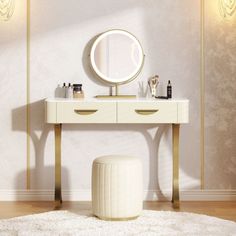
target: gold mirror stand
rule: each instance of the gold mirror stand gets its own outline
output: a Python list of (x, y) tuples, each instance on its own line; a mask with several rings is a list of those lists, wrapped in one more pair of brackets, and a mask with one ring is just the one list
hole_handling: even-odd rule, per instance
[[(99, 95), (95, 96), (95, 98), (102, 99), (135, 99), (136, 97), (136, 95), (119, 95), (119, 93), (118, 84), (117, 84), (113, 87), (115, 87), (115, 94), (114, 96), (111, 92), (111, 95)], [(111, 90), (112, 92), (112, 89)]]

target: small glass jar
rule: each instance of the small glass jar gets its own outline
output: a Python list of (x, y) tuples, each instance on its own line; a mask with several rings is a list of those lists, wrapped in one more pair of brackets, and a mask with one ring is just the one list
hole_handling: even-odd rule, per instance
[(84, 93), (82, 89), (82, 84), (73, 84), (73, 98), (80, 99), (84, 98)]

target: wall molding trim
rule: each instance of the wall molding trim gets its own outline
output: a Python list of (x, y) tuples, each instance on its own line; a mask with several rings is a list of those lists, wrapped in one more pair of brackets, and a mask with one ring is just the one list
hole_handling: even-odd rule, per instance
[(31, 182), (30, 181), (30, 166), (31, 162), (30, 151), (30, 142), (31, 138), (30, 136), (31, 128), (30, 99), (30, 51), (30, 47), (31, 31), (30, 33), (31, 25), (30, 19), (31, 15), (30, 12), (31, 0), (27, 0), (26, 20), (27, 21), (26, 24), (26, 134), (27, 132), (26, 141), (26, 171), (26, 189), (30, 189)]
[[(180, 192), (180, 200), (183, 201), (236, 201), (236, 190), (185, 190)], [(0, 190), (0, 201), (54, 201), (54, 190)], [(90, 188), (86, 190), (68, 190), (62, 191), (63, 199), (65, 201), (91, 201), (91, 193)], [(145, 190), (144, 193), (144, 200), (149, 201), (171, 201), (171, 190), (161, 191), (151, 190), (149, 191)]]
[(205, 187), (205, 0), (201, 0), (200, 3), (200, 54), (200, 164), (201, 184), (202, 191)]

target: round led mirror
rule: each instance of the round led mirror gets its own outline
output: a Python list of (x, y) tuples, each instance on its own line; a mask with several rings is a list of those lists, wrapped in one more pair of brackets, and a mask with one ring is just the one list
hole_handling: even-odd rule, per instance
[(144, 55), (142, 47), (140, 43), (135, 36), (128, 32), (123, 30), (111, 30), (106, 32), (99, 35), (94, 42), (91, 49), (90, 56), (91, 64), (94, 71), (99, 78), (108, 83), (115, 85), (127, 83), (136, 78), (141, 71), (144, 61)]

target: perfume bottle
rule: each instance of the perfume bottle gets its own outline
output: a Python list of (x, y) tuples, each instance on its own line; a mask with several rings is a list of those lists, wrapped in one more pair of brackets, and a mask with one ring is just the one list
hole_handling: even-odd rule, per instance
[(172, 98), (172, 88), (170, 80), (168, 81), (167, 90), (167, 98)]

